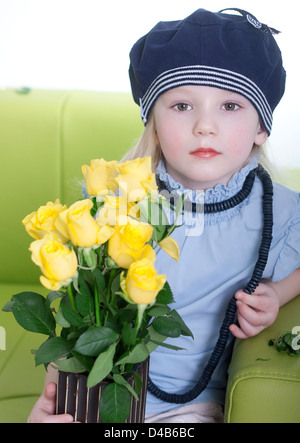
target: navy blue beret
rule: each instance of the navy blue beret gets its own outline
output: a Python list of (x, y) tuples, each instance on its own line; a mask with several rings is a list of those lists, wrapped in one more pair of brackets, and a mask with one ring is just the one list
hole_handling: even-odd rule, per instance
[(215, 13), (200, 9), (183, 20), (177, 21), (159, 22), (151, 31), (136, 42), (130, 53), (130, 64), (129, 73), (133, 97), (136, 103), (140, 105), (142, 119), (146, 125), (151, 109), (160, 95), (170, 89), (184, 85), (200, 85), (211, 86), (239, 93), (249, 99), (256, 109), (266, 131), (270, 134), (272, 126), (273, 112), (284, 94), (286, 74), (283, 67), (281, 53), (273, 35), (279, 32), (261, 23), (250, 13), (236, 8), (240, 15), (229, 13), (225, 10)]

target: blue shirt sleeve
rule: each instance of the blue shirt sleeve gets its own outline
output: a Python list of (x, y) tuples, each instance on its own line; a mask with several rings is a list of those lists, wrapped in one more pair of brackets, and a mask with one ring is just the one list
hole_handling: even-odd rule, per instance
[[(294, 213), (286, 225), (286, 229), (284, 235), (284, 240), (276, 262), (274, 268), (273, 274), (271, 278), (273, 282), (281, 280), (286, 277), (290, 274), (295, 270), (300, 267), (300, 194), (294, 192)], [(282, 201), (282, 206), (281, 211), (285, 212), (285, 203), (286, 202)]]

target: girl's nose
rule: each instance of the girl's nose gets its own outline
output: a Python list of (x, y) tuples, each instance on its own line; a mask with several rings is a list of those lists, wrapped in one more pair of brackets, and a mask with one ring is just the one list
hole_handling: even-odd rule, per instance
[(211, 135), (216, 133), (217, 131), (217, 124), (216, 119), (213, 113), (213, 112), (203, 109), (197, 112), (193, 131), (195, 135)]

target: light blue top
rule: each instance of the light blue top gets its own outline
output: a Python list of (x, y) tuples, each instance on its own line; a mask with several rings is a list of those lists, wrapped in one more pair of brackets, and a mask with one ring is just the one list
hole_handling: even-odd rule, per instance
[[(215, 345), (227, 305), (236, 291), (245, 287), (251, 277), (258, 255), (262, 229), (262, 187), (260, 179), (256, 177), (253, 188), (248, 198), (236, 207), (223, 212), (204, 215), (204, 228), (202, 234), (194, 236), (187, 235), (186, 226), (178, 227), (172, 235), (177, 240), (180, 250), (179, 264), (160, 249), (157, 254), (156, 267), (159, 273), (165, 274), (173, 292), (175, 300), (174, 307), (183, 318), (194, 335), (194, 340), (188, 336), (167, 341), (186, 350), (176, 351), (159, 347), (151, 354), (150, 365), (150, 375), (153, 382), (160, 388), (170, 393), (184, 393), (192, 388), (199, 379)], [(273, 238), (264, 277), (276, 281), (283, 279), (300, 266), (300, 194), (274, 183), (274, 219)], [(214, 401), (224, 404), (228, 362), (230, 358), (231, 346), (229, 345), (208, 386), (194, 402)], [(241, 188), (248, 173), (258, 165), (254, 158), (238, 173), (233, 176), (227, 186), (220, 184), (204, 193), (204, 203), (221, 202), (235, 195)], [(157, 399), (148, 392), (146, 414), (166, 411), (181, 405), (167, 403)], [(177, 189), (183, 192), (184, 188), (167, 173), (162, 162), (157, 171), (161, 180), (165, 182), (168, 188)]]

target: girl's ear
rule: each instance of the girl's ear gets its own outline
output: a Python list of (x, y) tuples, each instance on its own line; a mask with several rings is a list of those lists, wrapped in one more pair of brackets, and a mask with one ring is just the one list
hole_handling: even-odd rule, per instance
[(260, 122), (257, 133), (255, 139), (254, 143), (259, 146), (263, 145), (266, 141), (268, 137), (268, 135), (266, 131)]

